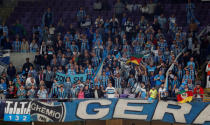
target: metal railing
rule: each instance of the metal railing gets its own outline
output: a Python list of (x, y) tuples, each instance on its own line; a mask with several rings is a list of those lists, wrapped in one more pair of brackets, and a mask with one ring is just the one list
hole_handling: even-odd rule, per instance
[[(86, 98), (82, 99), (78, 98), (66, 98), (62, 99), (56, 98), (49, 98), (43, 99), (35, 98), (31, 99), (27, 98), (28, 99), (22, 99), (14, 98), (12, 99), (0, 99), (0, 102), (11, 101), (36, 101), (51, 102), (72, 102), (74, 100), (93, 100), (108, 99), (112, 99), (110, 98)], [(122, 98), (118, 97), (120, 98), (111, 98), (114, 99), (134, 99), (143, 100), (147, 100), (149, 99), (135, 98)], [(204, 95), (202, 99), (203, 101), (205, 100), (209, 100), (208, 102), (210, 102), (210, 98), (210, 97), (206, 97), (205, 95), (207, 94), (202, 94)], [(168, 97), (165, 99), (169, 101), (170, 100), (176, 101), (176, 97)], [(198, 98), (193, 97), (193, 101), (194, 100)], [(158, 99), (159, 98), (155, 99), (158, 100)]]

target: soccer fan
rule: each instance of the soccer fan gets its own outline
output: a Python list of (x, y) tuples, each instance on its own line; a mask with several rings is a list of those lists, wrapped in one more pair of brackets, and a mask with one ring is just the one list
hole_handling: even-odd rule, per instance
[(26, 62), (23, 64), (22, 71), (24, 74), (25, 75), (27, 76), (28, 75), (28, 71), (29, 71), (31, 65), (33, 68), (33, 64), (31, 63), (29, 58), (26, 58)]
[(86, 14), (85, 10), (81, 7), (80, 8), (77, 13), (77, 19), (78, 25), (79, 27), (81, 23), (85, 20)]
[(37, 86), (34, 78), (31, 78), (29, 83), (25, 85), (26, 89), (28, 90), (32, 88), (32, 85), (36, 90)]
[(156, 90), (154, 86), (150, 89), (149, 93), (149, 97), (148, 100), (150, 101), (155, 100), (158, 94), (157, 89)]
[(114, 87), (112, 87), (112, 83), (109, 83), (107, 87), (104, 92), (106, 92), (106, 97), (109, 98), (115, 98), (115, 97), (117, 93)]
[(0, 87), (0, 97), (1, 99), (5, 99), (7, 92), (7, 85), (5, 81), (5, 79), (1, 78)]
[(100, 77), (100, 82), (103, 87), (106, 88), (108, 84), (108, 78), (109, 80), (108, 76), (107, 76), (105, 71), (103, 71), (102, 75)]
[(22, 41), (21, 48), (21, 52), (29, 52), (29, 47), (28, 40), (27, 42), (25, 38), (23, 38)]
[(165, 78), (164, 77), (164, 76), (161, 71), (159, 71), (159, 75), (158, 73), (154, 78), (154, 79), (156, 82), (156, 87), (159, 88), (162, 83), (163, 83)]
[(200, 85), (200, 83), (197, 83), (195, 88), (194, 88), (193, 92), (194, 98), (195, 96), (194, 100), (200, 102), (202, 101), (204, 95), (202, 94), (204, 94), (204, 90), (203, 89)]
[[(133, 8), (129, 8), (131, 15), (125, 11), (125, 6), (130, 6), (130, 2), (118, 0), (108, 14), (100, 14), (90, 11), (90, 9), (86, 10), (86, 6), (74, 6), (79, 9), (76, 14), (69, 17), (59, 16), (54, 8), (48, 8), (44, 13), (42, 19), (42, 23), (37, 26), (33, 26), (32, 30), (27, 24), (27, 30), (24, 29), (25, 23), (21, 24), (18, 19), (12, 27), (6, 26), (7, 22), (0, 25), (0, 31), (1, 35), (0, 42), (2, 49), (11, 48), (11, 51), (21, 53), (25, 52), (36, 53), (34, 63), (27, 61), (20, 72), (14, 63), (8, 67), (7, 74), (3, 73), (1, 76), (5, 79), (7, 94), (6, 98), (15, 97), (22, 84), (26, 89), (26, 97), (31, 98), (27, 94), (31, 90), (33, 85), (35, 91), (39, 90), (38, 98), (63, 98), (63, 95), (57, 95), (63, 85), (62, 94), (65, 90), (65, 98), (78, 98), (78, 94), (81, 88), (86, 88), (80, 92), (82, 98), (92, 97), (99, 98), (103, 98), (105, 93), (108, 97), (116, 97), (115, 92), (122, 98), (132, 98), (139, 97), (143, 99), (151, 98), (153, 101), (159, 93), (159, 87), (164, 83), (168, 92), (168, 96), (175, 97), (175, 93), (177, 89), (183, 90), (186, 86), (193, 91), (195, 87), (195, 82), (200, 75), (197, 72), (203, 62), (199, 60), (199, 54), (201, 50), (203, 60), (206, 54), (203, 48), (207, 48), (208, 43), (196, 34), (200, 34), (195, 30), (198, 27), (194, 27), (193, 23), (189, 25), (191, 31), (187, 32), (186, 27), (188, 26), (183, 27), (178, 20), (179, 16), (169, 13), (169, 19), (163, 9), (165, 5), (151, 1), (146, 3), (141, 9), (145, 12), (141, 18), (133, 18), (133, 14), (136, 15), (136, 10), (141, 6), (132, 3)], [(192, 17), (194, 21), (188, 20), (189, 22), (196, 22), (192, 12), (195, 11), (192, 2), (189, 2), (187, 6), (188, 17)], [(209, 86), (209, 63), (206, 68), (207, 76), (207, 89)], [(125, 63), (134, 57), (140, 57), (137, 62)], [(88, 75), (76, 81), (71, 77)], [(108, 92), (105, 92), (106, 88), (110, 88), (109, 82), (114, 84)], [(59, 75), (66, 76), (62, 79), (57, 79)], [(70, 20), (75, 16), (78, 20)], [(40, 89), (44, 86), (47, 89)], [(156, 9), (152, 8), (156, 5)], [(114, 14), (110, 13), (114, 10)], [(78, 22), (78, 26), (74, 25)], [(12, 46), (10, 47), (10, 40)], [(91, 22), (92, 18), (94, 22)], [(35, 99), (37, 96), (33, 96)]]
[(133, 87), (135, 83), (135, 79), (133, 75), (134, 74), (130, 74), (130, 76), (128, 80), (128, 84), (129, 83), (131, 87)]
[(22, 84), (23, 86), (23, 81), (22, 83), (20, 79), (17, 79), (14, 83), (17, 90), (19, 89)]
[(81, 87), (78, 92), (78, 99), (84, 99), (84, 89), (85, 88)]
[(72, 85), (72, 84), (69, 77), (67, 77), (65, 82), (64, 83), (64, 87), (66, 90), (67, 95), (70, 96), (70, 92)]
[(88, 89), (90, 88), (86, 85), (84, 88), (84, 98), (92, 98), (93, 96), (92, 89)]
[(47, 11), (43, 14), (42, 21), (43, 25), (49, 27), (53, 22), (53, 14), (51, 10), (51, 8), (47, 8)]
[(7, 74), (9, 78), (9, 80), (13, 80), (14, 79), (16, 74), (16, 70), (15, 65), (14, 67), (12, 63), (10, 63), (8, 68), (7, 69)]
[(34, 85), (30, 86), (32, 87), (27, 91), (27, 97), (30, 99), (34, 99), (36, 95), (34, 94), (36, 94), (36, 90)]
[(78, 92), (79, 91), (76, 87), (76, 84), (73, 84), (71, 89), (70, 92), (70, 97), (74, 99), (77, 98)]
[(207, 83), (206, 84), (206, 88), (210, 88), (210, 61), (208, 61), (208, 64), (206, 66), (206, 71), (207, 75), (206, 79)]
[(7, 98), (12, 99), (16, 97), (16, 94), (17, 92), (14, 85), (13, 85), (12, 81), (9, 81), (9, 84), (7, 92)]
[(171, 93), (168, 93), (172, 95), (171, 96), (175, 97), (175, 90), (180, 87), (180, 83), (177, 76), (174, 76), (174, 77), (171, 83)]
[(39, 91), (38, 89), (37, 95), (39, 99), (46, 99), (48, 96), (47, 89), (46, 91), (45, 86), (41, 85)]
[(49, 66), (47, 66), (47, 70), (43, 72), (45, 73), (44, 74), (45, 78), (44, 77), (45, 84), (48, 90), (49, 89), (52, 87), (53, 78), (54, 74), (51, 70), (51, 67)]
[(17, 95), (18, 99), (26, 99), (26, 91), (23, 85), (21, 85), (17, 92)]
[(62, 83), (58, 89), (57, 94), (56, 92), (58, 99), (67, 99), (68, 97), (68, 93), (67, 95), (66, 87), (65, 89), (63, 84)]
[(52, 97), (56, 97), (59, 89), (61, 85), (55, 78), (54, 81), (52, 85), (51, 91), (51, 95)]
[(103, 90), (104, 92), (103, 88), (96, 85), (94, 89), (93, 88), (94, 98), (103, 98), (104, 97), (104, 93)]
[(29, 46), (30, 52), (34, 52), (34, 53), (38, 51), (39, 47), (36, 40), (34, 39), (33, 39)]
[(18, 36), (13, 43), (12, 46), (12, 47), (15, 52), (20, 52), (21, 48), (21, 40), (20, 42)]
[(121, 83), (122, 85), (122, 77), (121, 79), (119, 72), (114, 79), (115, 83), (115, 87), (116, 91), (120, 94), (122, 94), (122, 88)]
[(146, 89), (145, 85), (146, 84), (142, 82), (141, 85), (141, 87), (139, 93), (138, 92), (138, 97), (142, 99), (147, 99), (148, 98)]
[(159, 89), (158, 90), (158, 99), (161, 100), (166, 100), (167, 98), (167, 94), (168, 94), (165, 87), (164, 88), (164, 84), (161, 84)]

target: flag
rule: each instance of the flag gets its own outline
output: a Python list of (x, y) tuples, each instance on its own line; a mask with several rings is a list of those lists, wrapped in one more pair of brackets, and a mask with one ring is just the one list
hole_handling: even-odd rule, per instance
[(107, 53), (105, 50), (103, 53), (103, 57), (102, 61), (97, 68), (95, 73), (93, 77), (92, 75), (92, 80), (93, 82), (95, 78), (99, 79), (102, 74), (104, 62), (106, 57), (107, 57)]
[(146, 54), (142, 57), (144, 58), (148, 58), (150, 55), (151, 54)]
[(99, 79), (102, 74), (103, 65), (104, 63), (104, 59), (99, 66), (95, 74), (94, 79), (96, 78)]
[(193, 92), (191, 91), (186, 91), (184, 90), (180, 92), (177, 94), (177, 100), (180, 104), (181, 103), (191, 102), (193, 98)]
[(137, 65), (139, 65), (142, 59), (143, 55), (133, 55), (135, 56), (130, 56), (132, 57), (128, 60), (127, 61), (126, 63), (128, 64), (129, 63), (133, 63)]
[(10, 62), (10, 53), (6, 51), (3, 51), (3, 53), (0, 53), (0, 62), (2, 62), (4, 64), (8, 65)]
[(121, 56), (120, 52), (119, 51), (118, 54), (115, 56), (118, 60)]

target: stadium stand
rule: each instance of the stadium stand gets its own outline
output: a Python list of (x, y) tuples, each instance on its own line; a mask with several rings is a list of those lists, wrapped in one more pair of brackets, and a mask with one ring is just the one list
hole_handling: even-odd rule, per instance
[[(206, 60), (209, 53), (208, 31), (199, 36), (198, 34), (209, 24), (208, 16), (210, 12), (208, 7), (210, 3), (197, 1), (190, 2), (171, 2), (170, 0), (156, 1), (126, 1), (111, 1), (113, 0), (103, 1), (82, 0), (79, 2), (76, 0), (39, 0), (37, 1), (19, 1), (6, 21), (2, 21), (1, 30), (1, 46), (2, 50), (9, 49), (13, 52), (29, 53), (36, 53), (34, 62), (28, 58), (21, 71), (17, 71), (12, 65), (7, 69), (7, 74), (3, 73), (2, 84), (2, 98), (17, 98), (21, 99), (30, 98), (57, 98), (61, 99), (76, 98), (80, 95), (80, 98), (109, 97), (109, 94), (114, 97), (127, 97), (149, 99), (153, 99), (157, 97), (160, 99), (175, 99), (178, 92), (186, 89), (194, 92), (195, 97), (203, 98), (203, 88), (201, 94), (194, 90), (195, 86), (204, 88), (209, 85), (204, 80), (200, 81), (201, 79), (197, 71)], [(82, 80), (75, 81), (70, 76), (78, 77), (78, 73), (87, 76), (81, 76)], [(66, 77), (70, 77), (70, 81), (66, 82), (66, 79), (56, 79), (62, 75)], [(176, 56), (184, 50), (183, 54), (174, 63)], [(33, 95), (30, 92), (32, 85), (34, 86)], [(171, 64), (175, 65), (172, 69), (168, 70)], [(106, 90), (109, 83), (110, 93)], [(43, 73), (44, 78), (40, 78)], [(103, 69), (98, 71), (101, 67)], [(167, 70), (169, 74), (166, 75)]]
[[(31, 124), (57, 124), (57, 122), (63, 122), (61, 124), (91, 124), (106, 124), (100, 120), (107, 120), (106, 125), (116, 124), (123, 125), (151, 124), (155, 125), (156, 120), (160, 120), (171, 123), (198, 124), (209, 124), (208, 120), (209, 116), (203, 117), (209, 113), (210, 99), (210, 18), (210, 2), (205, 2), (198, 0), (94, 0), (0, 0), (0, 115), (0, 119), (4, 117), (4, 121), (23, 122), (31, 122)], [(135, 109), (134, 106), (140, 106)]]

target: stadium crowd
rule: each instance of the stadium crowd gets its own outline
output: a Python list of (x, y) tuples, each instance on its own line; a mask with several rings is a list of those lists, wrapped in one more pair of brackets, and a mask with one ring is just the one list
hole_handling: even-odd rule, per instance
[[(29, 52), (36, 53), (34, 63), (28, 57), (22, 68), (21, 72), (16, 71), (15, 67), (11, 62), (6, 72), (2, 74), (0, 84), (0, 95), (1, 99), (11, 99), (15, 98), (22, 99), (33, 99), (37, 98), (41, 99), (54, 98), (62, 99), (73, 98), (77, 98), (81, 99), (86, 98), (124, 98), (157, 99), (161, 100), (170, 99), (175, 99), (176, 93), (185, 90), (193, 91), (194, 97), (200, 99), (203, 97), (203, 82), (198, 82), (198, 75), (197, 71), (199, 63), (193, 58), (199, 59), (200, 51), (200, 40), (197, 36), (196, 30), (184, 31), (176, 22), (176, 16), (172, 15), (169, 17), (164, 16), (164, 12), (158, 11), (159, 13), (148, 13), (146, 5), (141, 8), (142, 13), (138, 23), (133, 22), (128, 13), (125, 13), (125, 3), (118, 0), (114, 7), (115, 13), (110, 19), (105, 19), (100, 15), (93, 21), (82, 6), (76, 14), (78, 26), (71, 25), (66, 29), (62, 18), (58, 22), (54, 22), (53, 17), (53, 13), (49, 7), (43, 15), (42, 24), (38, 27), (33, 27), (32, 32), (32, 37), (26, 35), (23, 25), (17, 20), (16, 24), (9, 30), (4, 23), (1, 25), (2, 35), (0, 44), (3, 49), (9, 49), (15, 52)], [(86, 82), (78, 80), (74, 84), (69, 77), (63, 82), (59, 82), (56, 78), (56, 73), (62, 73), (68, 75), (83, 74), (87, 74)], [(139, 65), (125, 62), (135, 55), (143, 55), (142, 60)], [(97, 69), (101, 66), (101, 62), (103, 67), (100, 77), (94, 77), (98, 74)], [(166, 75), (167, 71), (173, 63), (174, 67), (169, 72), (168, 79)], [(198, 21), (193, 17), (188, 15), (191, 22)], [(96, 10), (100, 7), (100, 3), (95, 3), (94, 6)], [(176, 58), (179, 54), (181, 55), (176, 61)], [(10, 38), (10, 33), (14, 35)], [(187, 9), (194, 9), (189, 7)]]

